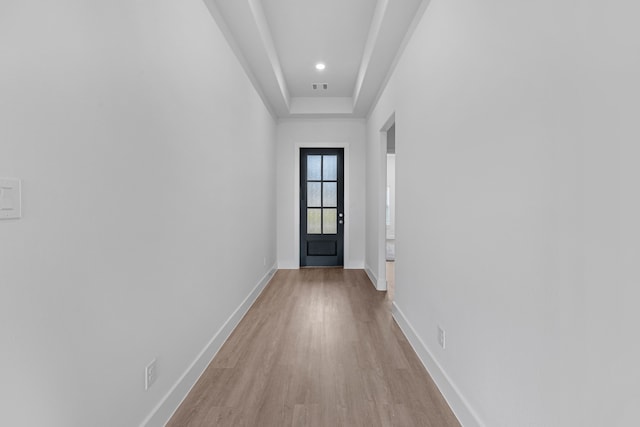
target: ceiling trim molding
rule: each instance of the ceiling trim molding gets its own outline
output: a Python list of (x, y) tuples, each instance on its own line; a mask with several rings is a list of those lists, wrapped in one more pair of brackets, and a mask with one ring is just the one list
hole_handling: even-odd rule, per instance
[(260, 35), (268, 58), (279, 87), (281, 95), (287, 109), (290, 110), (290, 100), (291, 100), (279, 57), (273, 41), (271, 30), (268, 23), (260, 0), (249, 0), (249, 5), (257, 28)]
[[(290, 76), (285, 73), (295, 73), (295, 67), (291, 70), (283, 68), (292, 66), (281, 61), (290, 51), (280, 52), (284, 47), (276, 44), (275, 34), (280, 38), (279, 27), (272, 27), (267, 12), (274, 12), (290, 19), (297, 18), (286, 14), (287, 1), (266, 3), (261, 0), (203, 0), (213, 18), (266, 107), (274, 118), (293, 117), (367, 117), (377, 102), (387, 84), (403, 50), (430, 0), (376, 0), (375, 4), (370, 0), (366, 21), (359, 24), (360, 43), (365, 42), (358, 48), (361, 53), (360, 63), (351, 52), (352, 65), (348, 76), (340, 76), (350, 80), (349, 85), (353, 84), (342, 97), (321, 96), (292, 96), (291, 84), (298, 81), (295, 74)], [(333, 2), (334, 13), (339, 13), (339, 2)], [(304, 21), (302, 26), (298, 25), (294, 31), (304, 31)], [(323, 10), (324, 20), (332, 15)], [(275, 10), (269, 9), (270, 5), (282, 7)], [(286, 48), (301, 48), (294, 43)], [(305, 53), (312, 47), (304, 45)], [(298, 52), (302, 55), (308, 60), (308, 55)], [(317, 0), (317, 7), (323, 0)], [(312, 19), (305, 15), (302, 19)], [(364, 40), (364, 31), (368, 32)]]
[(330, 113), (340, 116), (348, 116), (353, 114), (353, 103), (352, 98), (348, 97), (293, 97), (291, 102), (290, 115), (295, 116), (308, 114), (317, 115)]
[(379, 37), (383, 21), (386, 13), (389, 0), (378, 0), (369, 31), (363, 54), (363, 56), (353, 94), (353, 106), (355, 107), (359, 99), (365, 78), (368, 71), (372, 56)]
[[(416, 28), (422, 19), (427, 9), (431, 2), (431, 0), (421, 0), (413, 19), (405, 34), (394, 58), (384, 78), (381, 83), (377, 92), (370, 105), (364, 117), (368, 120), (373, 110), (377, 104), (395, 70), (397, 65), (414, 33)], [(395, 112), (394, 114), (394, 121), (395, 119)]]
[(222, 33), (246, 74), (273, 119), (277, 120), (279, 116), (274, 106), (265, 92), (259, 81), (253, 72), (250, 64), (236, 40), (229, 26), (218, 8), (216, 0), (203, 0), (210, 14)]

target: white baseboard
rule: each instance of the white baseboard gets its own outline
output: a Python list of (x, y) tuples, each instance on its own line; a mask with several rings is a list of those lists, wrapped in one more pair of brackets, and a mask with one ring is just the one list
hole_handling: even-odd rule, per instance
[(436, 360), (396, 303), (394, 301), (392, 311), (394, 318), (410, 344), (429, 373), (447, 402), (463, 427), (485, 427), (475, 412), (442, 367)]
[[(357, 269), (361, 270), (365, 268), (365, 266), (363, 262), (345, 262), (344, 266), (342, 267), (345, 269)], [(299, 264), (296, 264), (288, 262), (282, 262), (278, 264), (278, 269), (295, 270), (300, 269), (300, 268)]]
[(345, 264), (343, 268), (351, 270), (352, 269), (358, 270), (362, 270), (366, 267), (365, 266), (363, 262), (351, 262), (347, 264), (345, 262)]
[(265, 275), (253, 289), (245, 299), (215, 334), (196, 358), (164, 397), (142, 423), (140, 427), (156, 427), (165, 426), (171, 417), (186, 397), (209, 364), (238, 324), (274, 275), (277, 270), (275, 264)]

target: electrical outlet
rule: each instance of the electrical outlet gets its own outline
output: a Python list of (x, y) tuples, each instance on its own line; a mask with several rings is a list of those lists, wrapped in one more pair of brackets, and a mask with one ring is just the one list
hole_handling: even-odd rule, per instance
[(17, 219), (21, 218), (21, 181), (16, 179), (0, 178), (0, 220), (9, 219)]
[(441, 328), (443, 327), (438, 326), (438, 342), (442, 349), (445, 349), (446, 347), (446, 338), (445, 331)]
[(148, 390), (156, 380), (157, 376), (157, 362), (155, 358), (145, 367), (145, 390)]
[(263, 266), (266, 266), (267, 264), (267, 260), (265, 256), (263, 259)]

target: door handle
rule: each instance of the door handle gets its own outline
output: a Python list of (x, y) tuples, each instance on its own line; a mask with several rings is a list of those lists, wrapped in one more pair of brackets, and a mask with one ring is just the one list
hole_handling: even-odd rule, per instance
[(343, 218), (344, 217), (343, 213), (339, 213), (338, 215), (340, 219), (339, 219), (338, 223), (341, 224), (343, 224), (344, 223)]

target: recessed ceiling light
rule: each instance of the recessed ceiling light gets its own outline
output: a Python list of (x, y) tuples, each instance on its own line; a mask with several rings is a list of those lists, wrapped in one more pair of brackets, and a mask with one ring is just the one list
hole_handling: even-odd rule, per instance
[(315, 66), (316, 69), (320, 71), (325, 69), (326, 67), (324, 63), (317, 63)]

